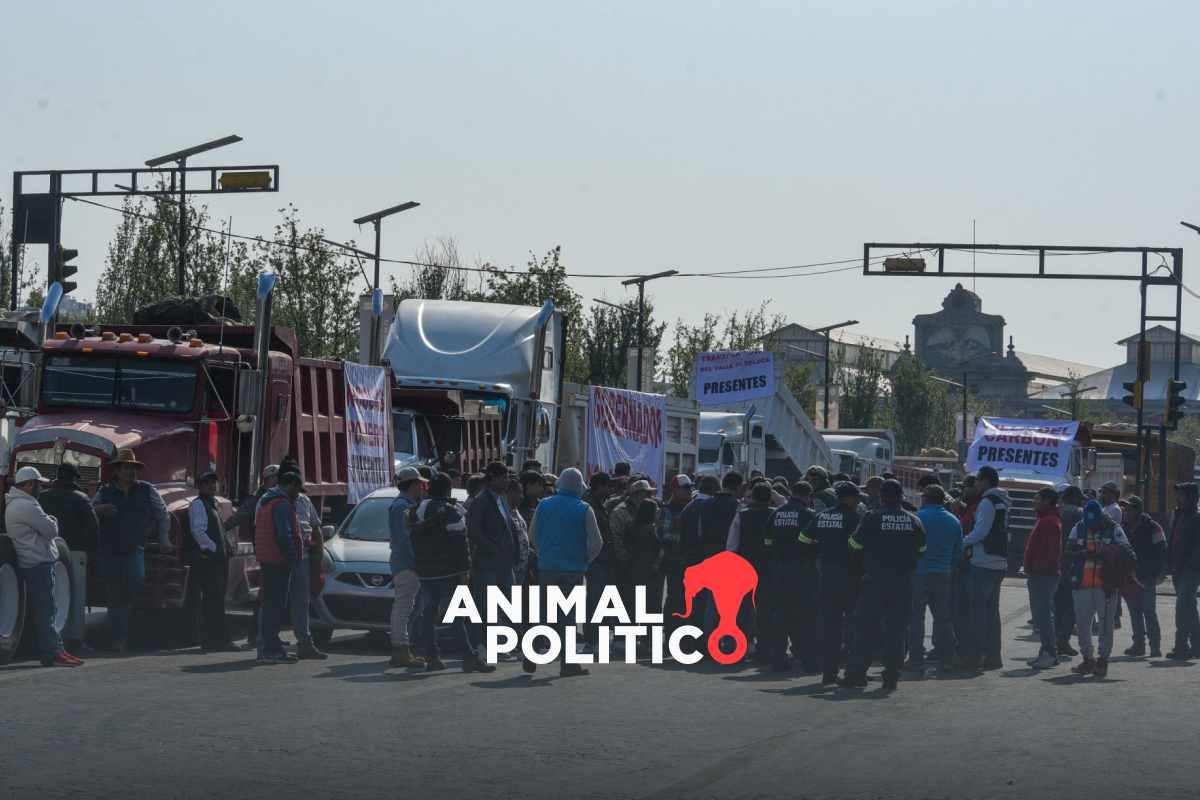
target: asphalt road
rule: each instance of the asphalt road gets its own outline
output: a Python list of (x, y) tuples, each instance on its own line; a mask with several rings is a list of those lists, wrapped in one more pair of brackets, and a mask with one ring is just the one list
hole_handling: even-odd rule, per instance
[[(335, 639), (329, 661), (257, 667), (249, 653), (206, 656), (190, 650), (138, 654), (121, 659), (93, 659), (79, 670), (47, 670), (19, 664), (0, 669), (0, 797), (294, 797), (541, 798), (849, 797), (862, 798), (1195, 798), (1200, 772), (1195, 751), (1200, 665), (1116, 658), (1106, 681), (1074, 678), (1066, 665), (1042, 674), (1025, 669), (1023, 659), (1035, 655), (1022, 583), (1004, 589), (1006, 668), (1000, 672), (905, 679), (894, 694), (824, 689), (813, 676), (762, 676), (753, 668), (610, 665), (593, 667), (591, 676), (559, 680), (555, 669), (527, 677), (516, 663), (503, 663), (495, 674), (417, 673), (387, 669), (387, 655), (356, 635)], [(1169, 643), (1172, 597), (1161, 597), (1160, 613)], [(1116, 635), (1118, 654), (1130, 641), (1128, 622)]]

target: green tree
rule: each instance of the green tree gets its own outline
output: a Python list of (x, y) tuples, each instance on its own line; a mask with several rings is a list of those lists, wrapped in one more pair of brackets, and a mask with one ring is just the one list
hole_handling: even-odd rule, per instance
[[(620, 304), (624, 311), (600, 304), (593, 305), (581, 328), (583, 356), (588, 369), (587, 382), (596, 385), (619, 387), (624, 386), (627, 378), (627, 354), (637, 346), (637, 300), (632, 299)], [(645, 358), (650, 358), (657, 353), (667, 326), (654, 320), (652, 299), (647, 298), (645, 304)]]
[(942, 446), (946, 438), (946, 430), (951, 427), (945, 414), (947, 407), (945, 385), (933, 380), (915, 355), (906, 355), (895, 364), (890, 375), (890, 410), (896, 437), (897, 453), (902, 454), (918, 454), (923, 447)]
[(870, 428), (879, 427), (891, 417), (886, 406), (888, 385), (883, 352), (867, 340), (857, 348), (857, 355), (852, 364), (838, 355), (845, 349), (839, 346), (831, 355), (835, 366), (835, 382), (841, 387), (839, 409), (839, 428)]
[(784, 381), (790, 391), (810, 418), (815, 418), (817, 405), (818, 385), (815, 381), (815, 366), (810, 363), (804, 363), (788, 368), (784, 375)]
[(701, 322), (693, 324), (677, 319), (674, 328), (674, 339), (666, 357), (665, 374), (674, 396), (689, 397), (696, 355), (701, 352), (772, 349), (768, 334), (786, 325), (786, 315), (769, 313), (769, 301), (764, 301), (758, 308), (746, 311), (733, 311), (724, 318), (719, 314), (706, 313)]
[[(12, 231), (6, 224), (10, 217), (2, 199), (0, 199), (0, 307), (7, 309), (11, 301), (11, 276), (13, 256), (12, 239)], [(26, 255), (21, 264), (21, 273), (18, 286), (18, 296), (28, 296), (34, 291), (43, 289), (45, 282), (45, 275), (38, 261)], [(36, 303), (40, 306), (40, 294)]]
[(398, 279), (395, 275), (389, 276), (391, 291), (397, 302), (411, 298), (447, 300), (484, 300), (482, 280), (477, 274), (463, 269), (456, 240), (452, 237), (444, 237), (434, 241), (427, 241), (412, 259), (422, 265), (412, 267), (411, 273), (406, 278)]

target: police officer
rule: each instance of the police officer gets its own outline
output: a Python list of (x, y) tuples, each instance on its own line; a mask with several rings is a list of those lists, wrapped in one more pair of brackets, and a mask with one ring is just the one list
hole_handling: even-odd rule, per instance
[(925, 550), (925, 530), (917, 516), (903, 508), (903, 487), (897, 480), (888, 479), (881, 488), (881, 508), (863, 517), (859, 528), (849, 540), (850, 549), (862, 552), (865, 575), (854, 618), (856, 633), (845, 677), (837, 683), (846, 688), (866, 687), (866, 673), (872, 654), (882, 638), (884, 690), (895, 690), (904, 655), (904, 646), (911, 595), (911, 578), (921, 553)]
[(805, 474), (805, 480), (812, 486), (814, 503), (814, 507), (819, 511), (832, 509), (839, 505), (839, 501), (835, 491), (831, 487), (831, 483), (828, 472), (824, 467), (814, 465), (809, 467)]
[(836, 682), (849, 620), (856, 604), (861, 578), (861, 556), (849, 547), (849, 538), (857, 530), (861, 518), (858, 510), (861, 492), (852, 482), (841, 482), (833, 489), (838, 504), (832, 508), (819, 512), (799, 537), (801, 543), (816, 548), (820, 575), (818, 603), (822, 625), (821, 652), (822, 684), (829, 685)]
[(818, 628), (816, 621), (818, 576), (812, 550), (801, 543), (800, 538), (816, 516), (811, 507), (813, 487), (802, 480), (791, 487), (787, 503), (772, 512), (768, 521), (758, 563), (759, 585), (758, 591), (759, 647), (772, 671), (781, 672), (789, 669), (787, 654), (790, 638), (792, 656), (802, 661), (805, 672), (815, 671), (819, 665)]
[[(751, 563), (760, 577), (760, 589), (757, 593), (753, 605), (745, 598), (739, 611), (739, 625), (745, 632), (757, 634), (770, 612), (770, 604), (764, 601), (761, 585), (769, 519), (773, 513), (771, 484), (760, 478), (752, 486), (748, 505), (739, 511), (730, 526), (726, 544), (728, 549), (741, 555)], [(765, 665), (765, 654), (760, 644), (755, 653), (755, 660)]]

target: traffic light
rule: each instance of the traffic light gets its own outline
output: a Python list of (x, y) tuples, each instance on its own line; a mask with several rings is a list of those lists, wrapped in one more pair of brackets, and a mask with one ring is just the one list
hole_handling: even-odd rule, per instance
[(1136, 381), (1122, 383), (1128, 394), (1121, 399), (1126, 404), (1140, 411), (1143, 407), (1143, 394), (1144, 384), (1140, 381)]
[(77, 282), (65, 280), (78, 271), (78, 266), (69, 264), (78, 254), (78, 250), (66, 248), (59, 244), (57, 255), (56, 253), (52, 259), (48, 277), (48, 284), (58, 282), (62, 285), (63, 295), (68, 294), (77, 287)]
[(1175, 426), (1184, 415), (1183, 407), (1186, 401), (1182, 394), (1187, 387), (1186, 382), (1170, 378), (1167, 382), (1167, 391), (1165, 415), (1166, 425)]

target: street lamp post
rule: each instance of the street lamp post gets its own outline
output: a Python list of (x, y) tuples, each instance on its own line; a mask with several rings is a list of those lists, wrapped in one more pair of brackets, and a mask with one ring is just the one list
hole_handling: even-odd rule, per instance
[(824, 364), (824, 387), (823, 410), (823, 427), (830, 428), (829, 420), (830, 408), (830, 383), (831, 379), (830, 358), (831, 341), (830, 336), (831, 331), (858, 324), (858, 320), (850, 320), (821, 328), (813, 329), (812, 333), (824, 334), (825, 343)]
[[(354, 224), (361, 225), (369, 222), (373, 224), (375, 237), (375, 249), (373, 254), (374, 270), (372, 286), (373, 304), (373, 310), (378, 305), (375, 297), (379, 292), (380, 288), (381, 256), (381, 220), (387, 217), (420, 206), (418, 202), (410, 201), (354, 219)], [(381, 355), (379, 351), (379, 313), (373, 313), (371, 325), (370, 340), (369, 360), (372, 365), (378, 365)]]
[(217, 149), (224, 146), (242, 141), (242, 137), (234, 134), (148, 160), (144, 164), (152, 168), (175, 161), (179, 168), (179, 209), (177, 275), (177, 293), (182, 298), (185, 294), (185, 276), (186, 272), (188, 227), (187, 223), (186, 190), (187, 160), (191, 156)]
[(673, 269), (644, 276), (640, 276), (622, 281), (623, 286), (638, 285), (638, 347), (636, 389), (640, 393), (643, 389), (644, 327), (645, 310), (644, 305), (644, 291), (645, 283), (652, 280), (674, 276), (679, 273)]

